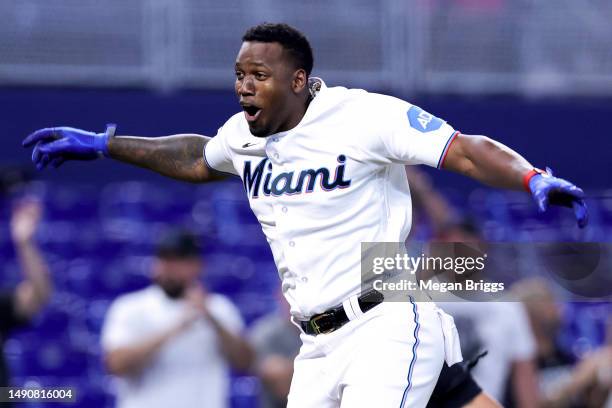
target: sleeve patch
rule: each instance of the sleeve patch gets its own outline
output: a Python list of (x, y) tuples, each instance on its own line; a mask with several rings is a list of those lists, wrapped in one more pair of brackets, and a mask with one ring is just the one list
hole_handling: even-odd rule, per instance
[(411, 106), (407, 113), (408, 119), (411, 127), (417, 130), (422, 133), (434, 131), (439, 129), (444, 122), (440, 119), (431, 114), (416, 106)]

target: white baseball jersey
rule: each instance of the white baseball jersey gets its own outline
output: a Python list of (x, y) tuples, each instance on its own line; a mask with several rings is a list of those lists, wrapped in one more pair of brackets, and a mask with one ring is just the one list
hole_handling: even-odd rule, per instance
[(341, 87), (327, 87), (322, 83), (321, 89), (312, 101), (300, 123), (293, 129), (261, 138), (252, 136), (243, 111), (231, 117), (205, 147), (204, 156), (209, 168), (241, 176), (252, 209), (260, 222), (273, 254), (282, 282), (283, 291), (296, 318), (303, 319), (342, 303), (345, 299), (360, 292), (360, 242), (404, 242), (411, 227), (411, 200), (404, 164), (424, 164), (439, 168), (452, 139), (457, 133), (449, 124), (415, 106), (394, 97)]

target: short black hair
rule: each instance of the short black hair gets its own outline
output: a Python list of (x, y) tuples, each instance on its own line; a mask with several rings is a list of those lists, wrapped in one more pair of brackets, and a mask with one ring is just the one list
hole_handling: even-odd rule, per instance
[(313, 53), (309, 42), (303, 33), (287, 24), (283, 23), (262, 23), (248, 29), (242, 37), (242, 41), (267, 42), (265, 43), (277, 42), (290, 54), (295, 61), (298, 68), (304, 69), (309, 76), (313, 67)]
[(166, 259), (171, 258), (196, 258), (201, 256), (202, 247), (198, 238), (191, 230), (183, 228), (172, 228), (163, 232), (161, 237), (158, 242), (156, 250), (156, 254), (158, 258)]

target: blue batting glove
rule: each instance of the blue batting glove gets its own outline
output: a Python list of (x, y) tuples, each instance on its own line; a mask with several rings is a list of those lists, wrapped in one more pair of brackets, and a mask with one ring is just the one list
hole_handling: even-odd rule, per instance
[(25, 147), (34, 146), (32, 156), (32, 160), (35, 164), (38, 170), (42, 170), (50, 163), (55, 167), (59, 167), (64, 161), (71, 160), (93, 160), (100, 157), (108, 157), (108, 139), (114, 136), (116, 125), (108, 124), (105, 133), (95, 133), (69, 127), (64, 127), (46, 128), (38, 130), (27, 137), (21, 144)]
[(531, 176), (528, 182), (528, 187), (540, 211), (542, 212), (546, 211), (549, 205), (555, 205), (573, 208), (576, 219), (579, 227), (584, 228), (588, 222), (588, 214), (587, 207), (584, 201), (584, 194), (583, 190), (567, 180), (555, 177), (551, 169), (547, 168), (545, 172), (538, 171), (538, 173)]

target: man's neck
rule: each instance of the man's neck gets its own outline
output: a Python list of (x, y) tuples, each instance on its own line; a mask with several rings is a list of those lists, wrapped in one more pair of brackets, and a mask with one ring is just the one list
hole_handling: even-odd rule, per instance
[(305, 94), (303, 104), (299, 112), (294, 115), (287, 121), (285, 126), (282, 126), (278, 132), (288, 131), (298, 126), (298, 125), (302, 120), (306, 113), (312, 99), (312, 98), (309, 94)]

